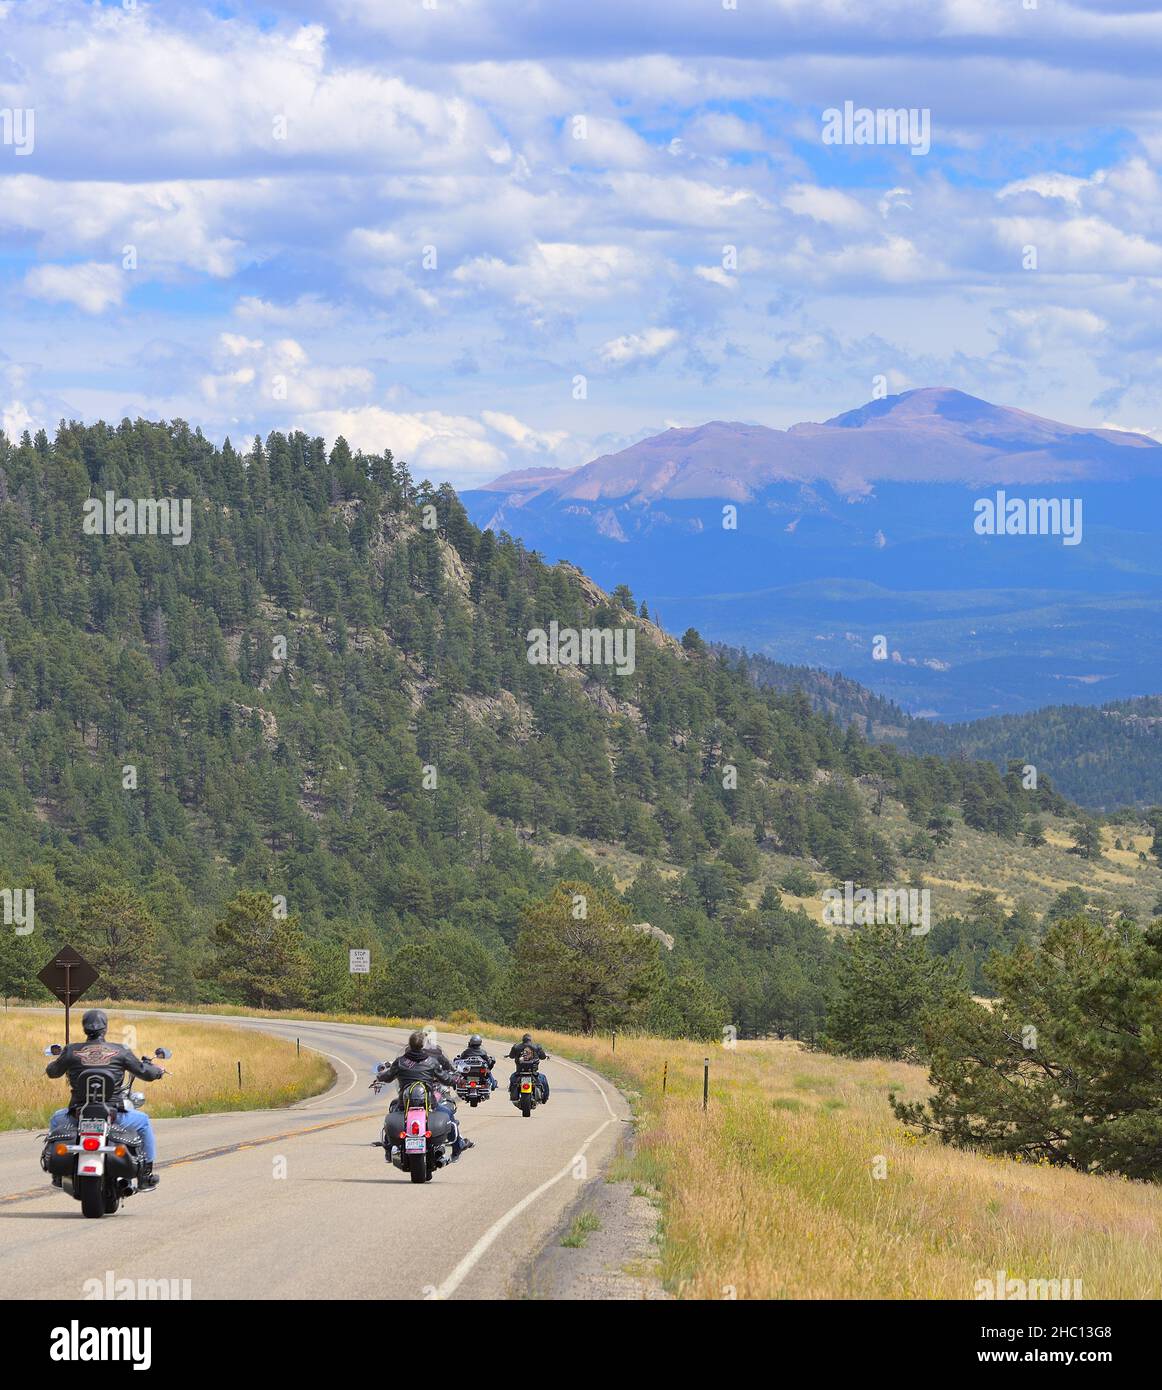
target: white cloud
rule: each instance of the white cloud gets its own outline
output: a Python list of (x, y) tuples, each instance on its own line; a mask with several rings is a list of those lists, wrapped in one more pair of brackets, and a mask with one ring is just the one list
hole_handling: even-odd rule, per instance
[(375, 405), (364, 405), (344, 410), (318, 410), (296, 418), (298, 426), (329, 439), (342, 434), (353, 447), (376, 453), (389, 446), (397, 457), (407, 461), (414, 476), (438, 482), (448, 480), (461, 487), (489, 480), (507, 467), (506, 454), (486, 438), (485, 426), (476, 419), (437, 412), (397, 413)]
[(604, 297), (632, 292), (649, 271), (649, 262), (639, 253), (619, 245), (537, 242), (521, 261), (514, 264), (493, 256), (478, 257), (455, 269), (452, 278), (461, 285), (502, 295), (518, 303), (576, 304), (591, 301), (595, 296)]
[(525, 450), (536, 453), (553, 453), (558, 451), (568, 438), (567, 431), (540, 432), (510, 414), (488, 410), (483, 410), (482, 419), (488, 427)]
[(858, 200), (837, 189), (804, 184), (792, 186), (783, 200), (783, 206), (796, 214), (809, 217), (816, 221), (838, 227), (849, 228), (865, 224), (870, 220), (867, 211)]
[(45, 265), (36, 267), (29, 271), (24, 280), (25, 290), (30, 296), (50, 302), (71, 304), (89, 314), (98, 314), (122, 302), (127, 274), (117, 267), (96, 262), (88, 262), (69, 265)]
[(677, 329), (655, 327), (644, 330), (641, 334), (624, 335), (606, 342), (600, 349), (600, 358), (607, 365), (620, 367), (638, 362), (656, 359), (667, 351), (678, 341), (679, 335)]

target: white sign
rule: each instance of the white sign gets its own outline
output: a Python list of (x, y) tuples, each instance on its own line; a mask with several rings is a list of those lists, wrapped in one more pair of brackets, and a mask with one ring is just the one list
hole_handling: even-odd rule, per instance
[(369, 949), (349, 949), (349, 973), (370, 973), (371, 965), (371, 953)]

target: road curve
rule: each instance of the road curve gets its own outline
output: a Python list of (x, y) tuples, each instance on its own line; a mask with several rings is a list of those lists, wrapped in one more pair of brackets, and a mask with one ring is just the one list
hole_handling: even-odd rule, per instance
[[(476, 1147), (421, 1188), (386, 1162), (375, 1141), (389, 1092), (376, 1097), (367, 1086), (376, 1063), (399, 1052), (408, 1030), (346, 1024), (148, 1012), (137, 1015), (156, 1025), (140, 1029), (143, 1051), (164, 1044), (166, 1018), (246, 1028), (291, 1038), (327, 1055), (338, 1077), (330, 1092), (287, 1108), (157, 1120), (162, 1183), (156, 1193), (136, 1195), (112, 1218), (84, 1220), (78, 1202), (54, 1189), (39, 1168), (39, 1141), (31, 1130), (0, 1133), (0, 1299), (83, 1298), (88, 1279), (188, 1280), (193, 1299), (413, 1299), (505, 1297), (513, 1278), (554, 1229), (582, 1182), (598, 1175), (621, 1139), (629, 1110), (613, 1085), (585, 1068), (553, 1058), (545, 1068), (553, 1089), (550, 1103), (525, 1120), (506, 1098), (506, 1063), (497, 1062), (503, 1088), (474, 1112), (462, 1103), (457, 1114)], [(450, 1055), (459, 1050), (459, 1035), (441, 1038)], [(511, 1044), (486, 1040), (497, 1055)], [(46, 1011), (46, 1039), (57, 1021)]]

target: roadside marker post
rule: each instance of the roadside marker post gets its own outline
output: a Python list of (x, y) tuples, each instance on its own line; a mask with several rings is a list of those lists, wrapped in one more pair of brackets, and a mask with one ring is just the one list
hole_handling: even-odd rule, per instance
[(708, 1056), (704, 1058), (704, 1079), (703, 1102), (703, 1111), (707, 1110), (708, 1106), (708, 1093), (709, 1071), (710, 1060)]

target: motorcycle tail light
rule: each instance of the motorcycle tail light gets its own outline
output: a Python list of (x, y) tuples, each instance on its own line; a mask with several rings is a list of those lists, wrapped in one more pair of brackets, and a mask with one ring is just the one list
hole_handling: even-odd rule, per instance
[(412, 1135), (418, 1135), (420, 1131), (419, 1128), (418, 1122), (413, 1122), (411, 1129)]
[(475, 1079), (471, 1079), (469, 1083), (470, 1087), (476, 1087), (478, 1083)]
[(86, 1151), (97, 1151), (100, 1147), (100, 1139), (96, 1136), (86, 1136), (82, 1141), (82, 1148)]

